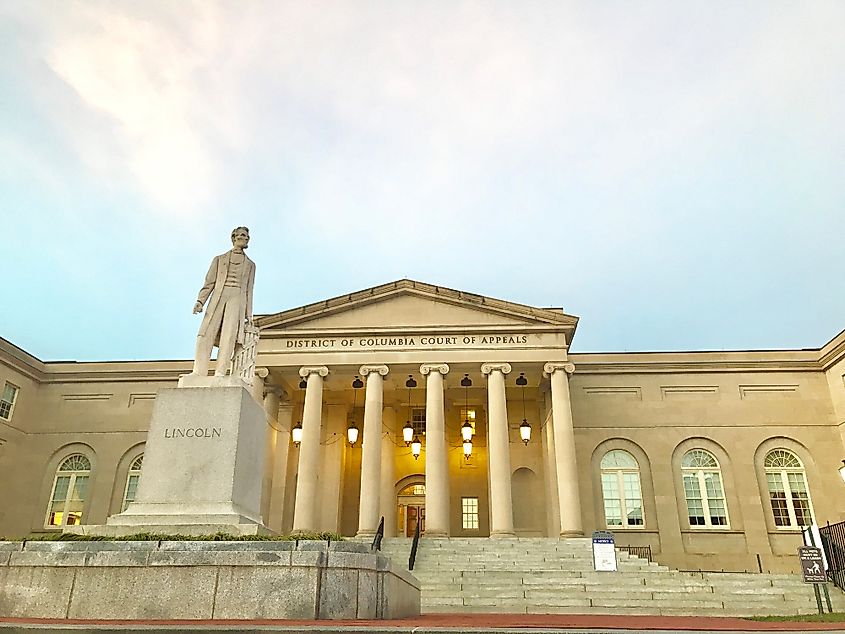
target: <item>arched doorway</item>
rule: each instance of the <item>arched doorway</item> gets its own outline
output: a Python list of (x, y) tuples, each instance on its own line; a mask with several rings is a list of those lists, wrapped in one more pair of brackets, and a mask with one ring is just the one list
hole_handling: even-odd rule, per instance
[(425, 481), (424, 476), (411, 476), (400, 481), (398, 485), (399, 490), (397, 494), (397, 534), (413, 538), (418, 522), (421, 534), (425, 529)]

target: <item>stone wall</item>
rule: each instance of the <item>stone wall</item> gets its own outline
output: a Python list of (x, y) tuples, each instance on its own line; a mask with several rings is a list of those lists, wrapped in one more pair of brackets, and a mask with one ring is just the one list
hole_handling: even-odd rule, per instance
[(367, 544), (348, 542), (316, 542), (257, 541), (253, 542), (153, 541), (31, 542), (0, 542), (0, 616), (39, 618), (154, 619), (384, 619), (419, 615), (420, 605), (419, 582), (408, 572), (394, 567), (382, 553), (372, 552)]

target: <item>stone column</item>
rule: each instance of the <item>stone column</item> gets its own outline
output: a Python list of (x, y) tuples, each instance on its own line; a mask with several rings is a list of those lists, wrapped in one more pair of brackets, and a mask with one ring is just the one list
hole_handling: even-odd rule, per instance
[(270, 525), (269, 511), (276, 456), (278, 452), (278, 424), (277, 419), (283, 390), (279, 386), (268, 383), (265, 379), (263, 404), (267, 423), (267, 433), (265, 465), (265, 471), (262, 484), (261, 507), (262, 518), (266, 526)]
[(510, 449), (505, 386), (505, 375), (511, 372), (511, 365), (507, 363), (486, 363), (481, 366), (482, 373), (488, 377), (488, 453), (490, 480), (491, 537), (514, 537), (511, 482)]
[(266, 525), (272, 530), (281, 533), (285, 531), (284, 512), (286, 504), (286, 491), (288, 483), (287, 475), (291, 436), (290, 430), (292, 425), (293, 406), (288, 399), (279, 406), (276, 427), (276, 435), (273, 478), (268, 515), (270, 519)]
[(426, 535), (430, 537), (449, 536), (449, 497), (448, 466), (445, 436), (445, 422), (443, 388), (443, 378), (449, 371), (449, 366), (443, 362), (439, 364), (423, 364), (420, 368), (421, 374), (427, 377), (426, 390), (426, 423), (425, 474), (426, 494), (425, 498), (426, 514)]
[(394, 441), (396, 434), (396, 413), (392, 406), (383, 407), (382, 416), (383, 427), (381, 437), (381, 472), (380, 513), (385, 519), (384, 537), (396, 537), (397, 512), (395, 492), (395, 455), (396, 445)]
[(557, 477), (557, 471), (554, 444), (554, 426), (552, 420), (551, 392), (548, 386), (544, 391), (544, 418), (542, 438), (543, 442), (546, 482), (548, 536), (558, 536), (560, 532), (560, 520), (559, 493)]
[(330, 371), (325, 366), (301, 367), (299, 373), (307, 382), (302, 424), (303, 430), (299, 451), (298, 476), (295, 500), (293, 531), (298, 533), (317, 530), (316, 504), (318, 467), (319, 463), (323, 381)]
[(556, 462), (560, 515), (560, 537), (583, 535), (578, 484), (578, 475), (568, 379), (575, 369), (574, 363), (554, 362), (544, 364), (544, 375), (550, 377), (552, 397), (552, 417), (554, 428), (554, 446)]
[(386, 365), (362, 365), (359, 370), (359, 374), (366, 377), (365, 407), (363, 429), (361, 480), (358, 535), (371, 537), (375, 534), (379, 523), (381, 477), (381, 453), (383, 390), (383, 377), (387, 375), (389, 370)]

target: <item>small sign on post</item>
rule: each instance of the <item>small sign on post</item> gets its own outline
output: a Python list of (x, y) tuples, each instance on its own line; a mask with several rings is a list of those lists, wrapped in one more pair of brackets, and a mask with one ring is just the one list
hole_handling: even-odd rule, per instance
[(817, 547), (809, 546), (803, 546), (798, 548), (800, 562), (803, 574), (803, 581), (806, 583), (825, 583), (827, 580), (821, 549)]
[(592, 535), (592, 540), (594, 567), (595, 571), (617, 571), (617, 563), (615, 547), (615, 542), (613, 534), (607, 531), (594, 531)]

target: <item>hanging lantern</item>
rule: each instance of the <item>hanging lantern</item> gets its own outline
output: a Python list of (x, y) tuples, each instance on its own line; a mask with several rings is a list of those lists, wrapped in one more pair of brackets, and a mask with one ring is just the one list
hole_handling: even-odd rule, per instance
[(303, 430), (301, 422), (297, 422), (291, 431), (292, 440), (295, 446), (298, 447), (300, 446), (302, 440)]
[(520, 437), (526, 446), (530, 440), (531, 434), (531, 427), (527, 420), (523, 419), (519, 427)]
[[(411, 393), (411, 389), (416, 387), (417, 383), (413, 377), (413, 375), (408, 375), (409, 378), (407, 379), (405, 384), (408, 389), (408, 400), (407, 404), (408, 414), (408, 418), (405, 425), (402, 430), (403, 434), (403, 439), (405, 443), (406, 447), (411, 445), (415, 437), (414, 432), (414, 428), (411, 422), (412, 414)], [(418, 456), (419, 452), (415, 455)]]
[(471, 440), (465, 440), (463, 443), (463, 452), (466, 459), (468, 461), (470, 460), (472, 453), (472, 444)]
[(305, 378), (304, 377), (300, 380), (299, 384), (299, 388), (302, 389), (306, 389), (307, 387), (307, 382)]
[(411, 450), (415, 460), (417, 460), (421, 453), (421, 442), (417, 436), (414, 437), (411, 443)]
[(357, 405), (357, 391), (364, 385), (357, 374), (352, 384), (353, 390), (353, 407), (350, 415), (350, 419), (347, 431), (347, 437), (350, 447), (354, 446), (358, 439), (359, 435), (359, 429), (354, 420), (354, 416)]
[[(465, 404), (464, 411), (465, 419), (463, 424), (461, 427), (461, 434), (464, 445), (464, 452), (468, 460), (471, 453), (472, 447), (471, 442), (474, 431), (473, 427), (469, 420), (468, 397), (468, 387), (472, 386), (472, 381), (467, 374), (466, 373), (461, 381), (461, 386), (465, 388)], [(467, 445), (469, 445), (469, 453), (467, 453)]]
[(347, 429), (347, 435), (348, 441), (350, 446), (354, 446), (358, 439), (359, 435), (359, 429), (353, 421)]
[(519, 427), (520, 435), (521, 439), (526, 446), (530, 440), (531, 432), (531, 427), (527, 420), (526, 414), (525, 397), (525, 388), (528, 382), (523, 373), (520, 373), (520, 375), (516, 380), (516, 384), (522, 388), (522, 397), (523, 419)]

